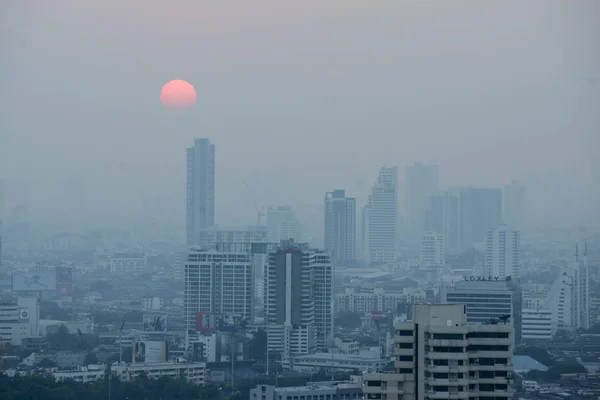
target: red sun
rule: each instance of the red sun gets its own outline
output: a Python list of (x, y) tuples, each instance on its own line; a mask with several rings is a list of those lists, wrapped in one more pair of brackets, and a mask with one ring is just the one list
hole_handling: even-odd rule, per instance
[(188, 108), (193, 106), (196, 102), (196, 92), (193, 85), (183, 80), (173, 80), (166, 83), (162, 88), (160, 94), (160, 99), (163, 105), (167, 107), (178, 108)]

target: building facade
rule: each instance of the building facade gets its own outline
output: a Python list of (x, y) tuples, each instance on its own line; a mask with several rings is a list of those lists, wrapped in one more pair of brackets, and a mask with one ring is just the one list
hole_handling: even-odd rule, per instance
[(426, 212), (426, 230), (444, 234), (446, 249), (454, 251), (460, 249), (459, 236), (460, 210), (460, 194), (453, 188), (436, 195), (429, 198), (429, 207)]
[(215, 224), (215, 145), (211, 143), (208, 139), (196, 138), (193, 147), (187, 149), (187, 176), (186, 199), (186, 242), (188, 247), (195, 246), (207, 246), (207, 239), (202, 233)]
[[(405, 173), (406, 197), (406, 215), (409, 233), (416, 238), (420, 238), (425, 231), (426, 227), (426, 213), (430, 199), (433, 196), (438, 192), (439, 180), (439, 167), (436, 165), (427, 165), (420, 163), (415, 164), (406, 168)], [(440, 234), (444, 231), (438, 231)]]
[(463, 249), (467, 249), (478, 243), (484, 243), (486, 239), (488, 231), (502, 221), (502, 189), (468, 187), (460, 189), (460, 244)]
[(205, 250), (198, 248), (191, 248), (185, 266), (185, 320), (188, 331), (193, 329), (197, 312), (213, 313), (219, 315), (227, 314), (241, 316), (249, 323), (253, 322), (254, 310), (254, 273), (250, 254), (238, 252), (222, 252), (214, 250)]
[(498, 277), (503, 280), (509, 277), (518, 278), (520, 275), (520, 261), (519, 257), (520, 243), (520, 232), (508, 228), (506, 224), (500, 223), (494, 228), (489, 230), (486, 239), (485, 266), (487, 272), (489, 276)]
[(398, 223), (397, 200), (397, 167), (385, 168), (380, 169), (377, 183), (373, 186), (372, 191), (367, 204), (363, 210), (363, 249), (367, 263), (382, 263), (394, 261), (397, 255), (397, 237)]
[(443, 266), (445, 263), (445, 243), (444, 236), (435, 232), (426, 232), (422, 238), (420, 249), (420, 262), (422, 266), (430, 267), (431, 266)]
[(347, 197), (344, 190), (333, 190), (335, 191), (326, 193), (324, 203), (324, 248), (332, 253), (332, 262), (336, 265), (351, 265), (356, 258), (356, 199)]
[(292, 239), (296, 241), (300, 241), (302, 237), (302, 228), (301, 224), (297, 218), (295, 213), (291, 206), (287, 206), (269, 207), (267, 210), (267, 228), (268, 232), (267, 236), (269, 243), (278, 243), (284, 240)]
[(325, 349), (332, 338), (333, 322), (333, 269), (328, 251), (311, 249), (305, 244), (298, 244), (293, 241), (283, 241), (276, 251), (269, 254), (269, 263), (265, 271), (265, 320), (267, 324), (268, 345), (271, 350), (280, 351), (286, 358), (294, 355), (312, 353), (319, 349)]
[(367, 373), (363, 375), (363, 391), (366, 399), (407, 400), (454, 399), (487, 399), (510, 400), (513, 394), (511, 386), (513, 342), (512, 335), (512, 328), (510, 324), (472, 324), (467, 321), (467, 314), (465, 305), (415, 305), (413, 311), (413, 321), (396, 323), (396, 356), (394, 373)]

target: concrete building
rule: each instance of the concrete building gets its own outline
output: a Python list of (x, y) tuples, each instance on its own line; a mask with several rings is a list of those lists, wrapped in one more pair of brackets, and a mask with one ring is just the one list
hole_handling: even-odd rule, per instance
[(305, 386), (279, 387), (271, 385), (257, 385), (255, 388), (250, 390), (250, 400), (321, 400), (325, 399), (334, 400), (362, 400), (362, 382), (360, 377), (351, 377), (352, 381), (337, 381), (315, 382), (309, 383)]
[(463, 249), (471, 248), (475, 244), (485, 242), (488, 231), (502, 221), (502, 189), (468, 187), (460, 189), (460, 244)]
[(413, 309), (413, 321), (396, 323), (396, 350), (395, 373), (367, 373), (363, 375), (363, 392), (366, 399), (407, 400), (492, 398), (502, 400), (510, 400), (513, 394), (511, 386), (513, 341), (512, 336), (512, 328), (510, 324), (472, 324), (467, 322), (467, 311), (465, 305), (415, 305)]
[(79, 366), (75, 368), (69, 369), (71, 370), (51, 372), (54, 379), (59, 382), (67, 380), (86, 384), (94, 382), (101, 381), (105, 378), (106, 366), (102, 364), (98, 365)]
[(520, 261), (519, 257), (520, 243), (520, 232), (509, 229), (505, 223), (499, 223), (496, 227), (489, 230), (486, 239), (485, 266), (488, 276), (498, 277), (503, 280), (509, 277), (518, 278), (520, 275)]
[(363, 243), (363, 250), (368, 264), (377, 263), (383, 263), (394, 261), (397, 255), (397, 233), (398, 229), (397, 190), (397, 167), (387, 168), (380, 168), (378, 179), (376, 183), (373, 187), (368, 202), (363, 209), (362, 233)]
[(464, 281), (460, 281), (451, 287), (444, 286), (440, 287), (440, 304), (461, 304), (466, 305), (468, 323), (488, 323), (492, 320), (505, 316), (510, 316), (510, 325), (514, 326), (513, 337), (517, 345), (521, 343), (522, 321), (522, 292), (520, 286), (516, 280), (502, 280), (496, 277), (476, 277), (465, 277)]
[(420, 301), (424, 301), (426, 296), (425, 290), (408, 288), (392, 290), (381, 288), (366, 289), (368, 288), (346, 287), (343, 292), (336, 293), (335, 298), (335, 304), (338, 312), (361, 312), (365, 313), (374, 312), (395, 312), (398, 308), (399, 304), (408, 304)]
[(206, 381), (206, 363), (202, 362), (190, 363), (181, 360), (181, 362), (147, 363), (116, 363), (112, 365), (111, 372), (114, 377), (122, 381), (133, 381), (142, 374), (151, 379), (157, 379), (164, 377), (175, 379), (183, 379), (191, 383), (199, 385), (204, 385)]
[(552, 316), (552, 311), (548, 309), (522, 309), (522, 340), (551, 340), (556, 331), (556, 326)]
[(283, 240), (287, 240), (292, 239), (296, 241), (302, 241), (302, 228), (301, 224), (297, 218), (295, 213), (291, 206), (279, 206), (277, 207), (268, 207), (267, 212), (267, 225), (268, 235), (267, 233), (268, 242), (273, 243), (278, 243)]
[(215, 225), (215, 146), (207, 139), (196, 138), (193, 147), (187, 149), (187, 177), (186, 200), (186, 242), (188, 247), (195, 246), (201, 246), (203, 247), (207, 245), (207, 238), (202, 234), (205, 230)]
[(280, 351), (284, 358), (300, 354), (308, 354), (327, 347), (328, 341), (332, 340), (333, 320), (333, 269), (328, 252), (309, 248), (307, 244), (298, 244), (293, 241), (282, 241), (280, 247), (274, 252), (269, 254), (269, 263), (265, 273), (265, 320), (267, 324), (268, 344), (270, 350)]
[(445, 243), (444, 236), (435, 232), (426, 232), (423, 236), (421, 242), (419, 259), (422, 266), (428, 267), (433, 266), (443, 266), (445, 263)]
[(353, 263), (356, 258), (356, 198), (346, 197), (344, 189), (326, 193), (324, 203), (324, 248), (332, 253), (332, 262), (336, 265), (349, 265)]
[(145, 297), (141, 298), (141, 304), (143, 309), (148, 310), (161, 310), (164, 306), (164, 299), (160, 297)]
[(195, 325), (196, 312), (238, 315), (243, 317), (249, 323), (253, 322), (254, 310), (254, 273), (250, 254), (238, 252), (222, 252), (215, 250), (205, 250), (198, 248), (191, 248), (185, 266), (185, 318), (187, 329), (192, 330)]
[(509, 184), (504, 186), (504, 221), (511, 227), (518, 230), (522, 230), (526, 227), (527, 199), (526, 187), (520, 182), (514, 180)]
[[(426, 228), (426, 213), (430, 199), (433, 196), (438, 192), (439, 178), (439, 167), (436, 165), (427, 165), (420, 163), (416, 163), (406, 168), (405, 173), (406, 197), (406, 215), (409, 234), (418, 240), (423, 234)], [(439, 233), (444, 233), (440, 229)]]
[(284, 360), (283, 367), (285, 369), (301, 373), (316, 373), (322, 370), (329, 371), (333, 370), (335, 371), (350, 372), (355, 370), (364, 371), (376, 371), (380, 366), (386, 363), (380, 359), (379, 354), (371, 352), (366, 354), (323, 353), (318, 353), (302, 355), (297, 355)]
[(138, 276), (149, 272), (147, 265), (147, 260), (144, 253), (115, 253), (110, 260), (110, 268), (111, 274), (119, 276)]
[(445, 242), (446, 250), (455, 251), (460, 248), (459, 235), (460, 211), (460, 193), (456, 190), (450, 189), (429, 198), (429, 207), (426, 212), (426, 230), (443, 234)]
[(29, 301), (25, 300), (19, 301), (12, 301), (0, 302), (0, 341), (5, 344), (9, 344), (15, 346), (21, 345), (22, 340), (26, 338), (37, 337), (37, 327), (39, 319), (39, 301), (36, 297), (32, 299), (38, 302), (34, 306), (38, 312), (35, 309), (31, 314), (28, 306)]

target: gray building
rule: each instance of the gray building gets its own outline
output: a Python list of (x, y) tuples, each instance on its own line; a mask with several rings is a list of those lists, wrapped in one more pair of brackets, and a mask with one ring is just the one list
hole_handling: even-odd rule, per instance
[(265, 272), (265, 293), (264, 300), (269, 346), (271, 350), (281, 351), (284, 357), (300, 354), (307, 354), (326, 347), (331, 336), (333, 325), (333, 269), (328, 251), (309, 249), (308, 244), (298, 244), (290, 240), (283, 241), (277, 250), (269, 254), (269, 262)]
[(335, 265), (349, 265), (356, 259), (356, 198), (346, 197), (344, 190), (335, 190), (332, 192), (327, 192), (324, 201), (324, 248), (332, 253), (332, 260)]
[(186, 242), (188, 246), (206, 246), (208, 240), (205, 236), (206, 230), (215, 225), (215, 146), (207, 139), (196, 138), (193, 147), (187, 149), (187, 176), (186, 199)]
[(447, 250), (453, 251), (459, 249), (460, 245), (459, 240), (460, 214), (460, 195), (454, 190), (448, 190), (429, 198), (429, 207), (426, 212), (425, 224), (427, 231), (434, 232), (444, 235), (444, 239)]
[[(426, 227), (426, 213), (430, 197), (434, 195), (438, 192), (439, 178), (439, 167), (435, 165), (428, 165), (420, 163), (416, 163), (406, 168), (405, 173), (406, 197), (406, 215), (409, 231), (412, 236), (419, 239), (425, 231)], [(444, 232), (437, 232), (441, 234)]]
[(513, 180), (512, 182), (504, 187), (504, 220), (508, 225), (508, 226), (514, 229), (521, 230), (526, 226), (527, 197), (526, 188), (522, 183)]
[(468, 187), (460, 189), (460, 244), (462, 248), (469, 248), (478, 243), (483, 243), (487, 236), (488, 230), (496, 226), (502, 219), (502, 189)]
[(516, 344), (520, 344), (522, 328), (522, 291), (518, 282), (510, 277), (504, 279), (492, 276), (483, 277), (465, 277), (465, 280), (458, 282), (452, 287), (443, 286), (440, 290), (440, 303), (445, 304), (464, 304), (467, 308), (467, 321), (471, 323), (487, 323), (502, 316), (509, 315), (511, 324), (514, 328), (514, 339)]
[(296, 400), (300, 399), (307, 400), (321, 400), (325, 399), (334, 400), (359, 400), (363, 399), (362, 388), (362, 383), (360, 377), (351, 377), (352, 381), (339, 381), (311, 382), (304, 386), (278, 387), (271, 385), (258, 385), (253, 389), (250, 390), (250, 400)]

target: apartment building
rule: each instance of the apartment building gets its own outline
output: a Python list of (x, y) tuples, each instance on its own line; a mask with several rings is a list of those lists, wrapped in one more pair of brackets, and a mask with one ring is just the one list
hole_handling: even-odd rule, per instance
[(486, 324), (474, 324), (467, 322), (466, 305), (415, 305), (413, 309), (413, 321), (396, 323), (396, 357), (394, 373), (368, 373), (363, 375), (365, 399), (408, 400), (450, 399), (481, 400), (486, 399), (507, 400), (512, 397), (511, 381), (513, 342), (511, 325), (502, 323)]

